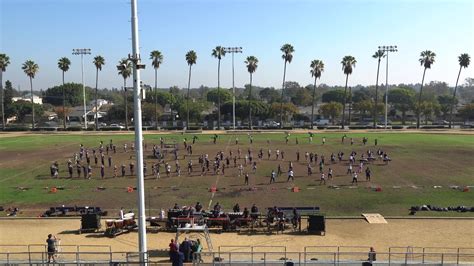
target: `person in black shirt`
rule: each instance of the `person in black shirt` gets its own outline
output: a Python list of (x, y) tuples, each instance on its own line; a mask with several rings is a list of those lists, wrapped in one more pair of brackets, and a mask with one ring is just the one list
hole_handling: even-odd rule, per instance
[(195, 206), (196, 213), (197, 212), (201, 212), (201, 211), (203, 207), (200, 203), (201, 202), (197, 202)]
[(236, 203), (233, 208), (233, 212), (240, 212), (240, 207), (238, 203)]

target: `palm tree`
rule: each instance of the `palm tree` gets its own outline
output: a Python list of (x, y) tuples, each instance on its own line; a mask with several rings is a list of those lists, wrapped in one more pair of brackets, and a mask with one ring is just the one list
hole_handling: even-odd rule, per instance
[(188, 85), (187, 96), (186, 106), (187, 114), (186, 123), (186, 127), (189, 128), (189, 105), (190, 91), (191, 71), (192, 65), (196, 64), (197, 59), (197, 55), (195, 51), (193, 50), (191, 50), (186, 53), (185, 58), (189, 67)]
[(155, 126), (158, 127), (158, 112), (157, 107), (158, 109), (157, 90), (157, 71), (163, 61), (163, 56), (160, 51), (156, 50), (154, 50), (150, 52), (150, 58), (152, 61), (152, 65), (155, 71), (155, 84), (154, 89), (155, 109)]
[(312, 103), (311, 120), (311, 129), (313, 128), (314, 118), (314, 111), (315, 99), (316, 85), (317, 79), (321, 77), (321, 75), (324, 70), (324, 65), (323, 61), (319, 60), (313, 60), (310, 65), (311, 69), (310, 72), (312, 76), (313, 78), (314, 76), (314, 83), (312, 99)]
[(119, 71), (118, 74), (122, 76), (124, 80), (124, 91), (125, 111), (125, 125), (127, 131), (128, 129), (128, 95), (126, 86), (126, 82), (127, 78), (129, 78), (132, 72), (132, 64), (128, 59), (124, 58), (119, 61), (119, 63), (118, 67)]
[(220, 62), (222, 57), (224, 57), (226, 52), (225, 52), (224, 48), (220, 46), (216, 46), (216, 48), (212, 50), (212, 56), (218, 59), (218, 102), (218, 127), (220, 130), (220, 124), (221, 120), (220, 116), (221, 116), (220, 110), (221, 106), (220, 91)]
[(58, 60), (58, 67), (62, 72), (62, 77), (63, 89), (62, 87), (63, 99), (62, 107), (63, 115), (63, 128), (66, 129), (66, 121), (65, 102), (65, 78), (64, 80), (65, 72), (67, 72), (68, 71), (71, 63), (69, 59), (67, 57), (63, 57)]
[[(344, 95), (343, 109), (342, 118), (342, 127), (344, 130), (345, 116), (345, 111), (347, 96), (347, 92), (348, 78), (351, 73), (352, 75), (353, 68), (354, 68), (356, 63), (357, 63), (356, 59), (352, 56), (344, 56), (341, 62), (343, 71), (346, 76), (345, 88)], [(350, 125), (350, 120), (349, 123)]]
[(453, 115), (453, 108), (455, 104), (456, 99), (456, 95), (458, 83), (460, 75), (462, 68), (466, 68), (469, 66), (470, 62), (470, 56), (466, 53), (462, 54), (458, 57), (459, 64), (460, 66), (456, 82), (455, 88), (453, 93), (453, 97), (450, 110), (450, 118), (449, 125), (450, 129), (452, 127)]
[(427, 50), (420, 53), (420, 57), (419, 61), (422, 67), (423, 65), (424, 69), (423, 74), (420, 90), (417, 108), (416, 113), (417, 111), (417, 128), (421, 127), (420, 126), (420, 115), (421, 113), (419, 109), (421, 106), (422, 93), (425, 75), (427, 69), (431, 68), (431, 65), (435, 62), (435, 58), (436, 54), (429, 50)]
[(102, 69), (102, 67), (105, 63), (105, 59), (101, 56), (99, 55), (94, 57), (93, 64), (95, 65), (96, 69), (96, 79), (95, 98), (95, 129), (98, 130), (98, 101), (97, 103), (98, 95), (98, 79), (99, 71), (103, 70)]
[(35, 127), (35, 111), (33, 99), (33, 85), (32, 80), (35, 76), (38, 71), (39, 71), (39, 67), (35, 62), (31, 60), (27, 60), (22, 66), (22, 69), (27, 76), (29, 77), (30, 81), (31, 96), (32, 112), (32, 129), (36, 128)]
[(9, 57), (5, 54), (0, 54), (0, 81), (1, 97), (2, 97), (1, 101), (2, 113), (2, 126), (4, 130), (6, 125), (5, 122), (4, 101), (3, 79), (3, 72), (7, 71), (6, 70), (6, 67), (10, 64)]
[(384, 51), (380, 50), (379, 50), (373, 55), (372, 56), (373, 58), (378, 59), (377, 75), (376, 80), (375, 102), (373, 113), (373, 127), (375, 130), (376, 126), (377, 116), (378, 98), (378, 84), (379, 72), (381, 60), (385, 55)]
[(290, 44), (284, 44), (280, 49), (281, 52), (283, 52), (282, 58), (284, 61), (284, 67), (283, 80), (280, 103), (280, 128), (283, 128), (283, 99), (285, 86), (286, 68), (287, 63), (291, 63), (293, 57), (294, 47)]
[(248, 99), (249, 105), (249, 129), (252, 130), (252, 124), (251, 107), (252, 87), (252, 76), (253, 74), (256, 70), (258, 66), (258, 59), (254, 56), (248, 56), (245, 62), (246, 66), (247, 64), (247, 69), (250, 75), (250, 80), (249, 95)]

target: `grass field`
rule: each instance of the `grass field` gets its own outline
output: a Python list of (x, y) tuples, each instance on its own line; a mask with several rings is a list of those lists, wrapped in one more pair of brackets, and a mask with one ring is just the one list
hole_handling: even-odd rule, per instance
[[(427, 204), (443, 206), (474, 206), (473, 191), (464, 193), (449, 186), (474, 186), (474, 135), (447, 134), (399, 133), (347, 133), (346, 143), (341, 143), (342, 133), (324, 133), (315, 134), (313, 143), (309, 143), (308, 134), (291, 134), (289, 143), (285, 144), (284, 133), (254, 133), (254, 145), (250, 145), (247, 134), (221, 134), (216, 145), (212, 143), (211, 135), (201, 134), (193, 148), (194, 173), (188, 177), (186, 167), (188, 159), (184, 160), (183, 138), (191, 139), (193, 135), (173, 134), (164, 135), (148, 134), (144, 136), (147, 147), (145, 154), (149, 175), (151, 171), (151, 163), (155, 161), (151, 156), (151, 147), (163, 137), (169, 142), (176, 141), (180, 147), (179, 156), (182, 173), (181, 178), (174, 175), (166, 177), (163, 166), (160, 180), (150, 176), (145, 179), (147, 208), (151, 208), (151, 215), (156, 214), (158, 209), (171, 207), (175, 202), (181, 205), (188, 205), (200, 201), (205, 206), (220, 202), (224, 209), (229, 209), (237, 202), (242, 206), (249, 206), (254, 203), (261, 207), (277, 206), (319, 206), (326, 215), (359, 215), (364, 212), (377, 212), (383, 215), (407, 215), (409, 206)], [(123, 152), (123, 143), (131, 144), (134, 136), (130, 134), (89, 135), (79, 134), (56, 134), (14, 135), (0, 135), (0, 206), (7, 207), (13, 206), (22, 208), (26, 214), (39, 214), (51, 206), (60, 205), (78, 205), (99, 206), (107, 210), (123, 208), (135, 208), (136, 192), (128, 193), (126, 187), (136, 185), (136, 178), (129, 175), (128, 163), (134, 159), (134, 152)], [(119, 167), (124, 162), (127, 166), (127, 177), (112, 178), (113, 170), (106, 166), (106, 179), (100, 179), (99, 170), (92, 159), (93, 179), (78, 178), (74, 168), (74, 179), (67, 178), (66, 162), (75, 152), (79, 152), (79, 145), (97, 149), (100, 140), (107, 144), (110, 138), (117, 147), (117, 154), (111, 154), (113, 162)], [(259, 149), (263, 148), (264, 160), (258, 160), (257, 174), (250, 173), (250, 186), (245, 186), (243, 177), (238, 177), (232, 161), (224, 176), (210, 174), (201, 177), (196, 155), (208, 153), (211, 159), (220, 150), (227, 155), (231, 149), (235, 155), (239, 147), (242, 151), (242, 158), (250, 147), (256, 159)], [(346, 174), (348, 154), (352, 151), (357, 151), (357, 158), (368, 149), (375, 151), (379, 148), (387, 152), (393, 161), (387, 165), (379, 161), (368, 165), (372, 170), (372, 182), (365, 182), (365, 174), (360, 174), (358, 186), (351, 186), (351, 177)], [(325, 174), (330, 166), (334, 171), (334, 179), (320, 186), (318, 165), (313, 165), (313, 176), (307, 176), (307, 163), (304, 157), (306, 151), (326, 156)], [(286, 173), (279, 177), (275, 184), (269, 185), (269, 175), (272, 169), (276, 170), (279, 163), (286, 172), (290, 160), (295, 164), (295, 182), (286, 182)], [(420, 212), (416, 215), (433, 216), (474, 216), (474, 213), (434, 212)], [(59, 179), (52, 179), (49, 174), (49, 167), (53, 161), (58, 161), (60, 169)], [(345, 152), (344, 161), (330, 164), (330, 153)], [(277, 148), (285, 152), (285, 160), (276, 161), (274, 152)], [(55, 193), (49, 192), (52, 186), (65, 188)], [(210, 193), (209, 188), (215, 184), (219, 192)], [(169, 155), (166, 160), (170, 162), (174, 172), (174, 160)], [(364, 136), (370, 139), (365, 147), (361, 142)], [(290, 190), (297, 185), (301, 190), (298, 194)], [(267, 160), (267, 151), (272, 148), (272, 158)], [(301, 154), (300, 162), (296, 162), (296, 150)], [(382, 192), (375, 192), (373, 187), (382, 187)], [(324, 146), (321, 141), (323, 136), (327, 138)], [(239, 137), (239, 145), (235, 144), (235, 137)], [(354, 145), (350, 146), (350, 138), (354, 138)], [(374, 139), (378, 139), (378, 146), (374, 147)], [(244, 170), (251, 172), (250, 165)], [(329, 188), (335, 184), (339, 189)]]

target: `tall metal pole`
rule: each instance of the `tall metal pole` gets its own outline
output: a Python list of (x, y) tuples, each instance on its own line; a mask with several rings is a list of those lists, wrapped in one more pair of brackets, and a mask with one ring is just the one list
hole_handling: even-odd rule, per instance
[(232, 53), (232, 80), (233, 98), (233, 127), (234, 131), (236, 129), (235, 110), (235, 92), (234, 73), (234, 54), (237, 53), (242, 53), (242, 47), (225, 47), (224, 50), (227, 53)]
[(84, 115), (84, 124), (86, 130), (87, 128), (87, 115), (85, 91), (84, 76), (84, 71), (83, 56), (89, 54), (91, 54), (91, 49), (87, 49), (89, 48), (85, 49), (73, 49), (73, 54), (76, 55), (81, 55), (81, 78), (83, 90), (83, 95)]
[(387, 128), (388, 110), (388, 68), (389, 54), (387, 51), (386, 62), (386, 84), (385, 101), (385, 131)]
[(385, 103), (385, 121), (384, 126), (385, 124), (385, 130), (387, 129), (388, 121), (388, 63), (389, 61), (388, 60), (389, 52), (398, 52), (398, 50), (397, 46), (379, 46), (379, 51), (386, 53), (386, 58), (387, 56), (386, 63), (386, 80)]
[(236, 129), (235, 120), (235, 92), (234, 75), (234, 53), (232, 53), (232, 80), (233, 96), (233, 127), (234, 131)]
[(137, 173), (138, 205), (138, 231), (139, 241), (140, 265), (146, 265), (148, 260), (146, 234), (145, 194), (143, 168), (143, 149), (142, 124), (141, 101), (144, 95), (140, 95), (145, 92), (141, 90), (140, 69), (144, 69), (146, 66), (140, 63), (139, 38), (137, 11), (137, 0), (131, 0), (131, 19), (132, 41), (132, 55), (128, 57), (133, 63), (133, 84), (134, 106), (134, 118), (135, 136), (136, 158)]
[(83, 89), (83, 97), (84, 115), (84, 124), (86, 130), (87, 128), (87, 118), (86, 101), (85, 93), (84, 76), (84, 71), (83, 58), (83, 54), (81, 54), (81, 81)]

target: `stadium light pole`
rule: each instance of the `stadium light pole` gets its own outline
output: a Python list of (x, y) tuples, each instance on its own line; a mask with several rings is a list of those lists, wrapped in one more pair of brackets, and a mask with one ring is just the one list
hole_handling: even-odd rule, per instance
[(83, 95), (84, 115), (84, 124), (86, 130), (87, 128), (87, 119), (86, 100), (85, 94), (84, 75), (84, 68), (83, 59), (84, 55), (92, 54), (91, 53), (91, 49), (87, 48), (82, 48), (78, 49), (73, 49), (73, 55), (81, 55), (81, 76), (83, 91)]
[(136, 154), (137, 176), (137, 180), (138, 219), (139, 252), (140, 260), (140, 265), (147, 265), (148, 257), (147, 250), (146, 227), (145, 200), (144, 178), (143, 171), (143, 148), (142, 125), (141, 100), (145, 93), (141, 88), (140, 69), (144, 69), (145, 65), (141, 64), (139, 40), (137, 5), (137, 0), (131, 0), (131, 20), (132, 42), (132, 54), (127, 57), (132, 62), (133, 70), (133, 84), (134, 106), (134, 117), (135, 139)]
[(232, 55), (232, 80), (233, 98), (233, 127), (234, 131), (236, 129), (235, 110), (235, 92), (234, 73), (234, 54), (237, 53), (242, 53), (242, 47), (227, 47), (225, 48), (224, 49), (225, 53), (231, 53)]
[(398, 52), (398, 49), (396, 45), (394, 46), (380, 46), (378, 47), (379, 51), (386, 53), (386, 84), (385, 103), (385, 130), (387, 129), (388, 111), (388, 64), (389, 52)]

